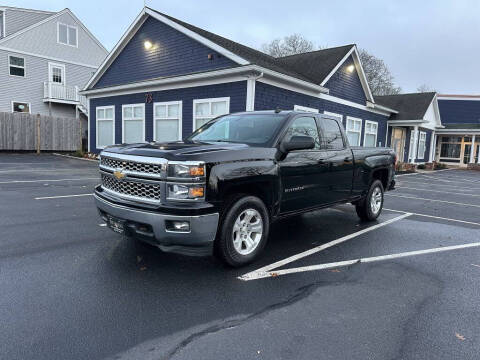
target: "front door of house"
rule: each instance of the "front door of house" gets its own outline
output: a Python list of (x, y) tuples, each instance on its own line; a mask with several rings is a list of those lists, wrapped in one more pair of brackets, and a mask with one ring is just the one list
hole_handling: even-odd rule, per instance
[(404, 152), (406, 133), (406, 129), (404, 128), (399, 128), (395, 127), (393, 128), (392, 129), (392, 134), (391, 145), (394, 150), (396, 153), (399, 160), (399, 161), (403, 161), (404, 159)]

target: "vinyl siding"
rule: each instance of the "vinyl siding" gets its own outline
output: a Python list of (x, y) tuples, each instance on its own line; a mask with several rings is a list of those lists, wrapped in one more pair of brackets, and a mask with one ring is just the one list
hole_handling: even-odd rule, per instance
[[(92, 39), (76, 22), (70, 14), (64, 13), (58, 17), (50, 20), (36, 27), (30, 31), (28, 31), (2, 43), (2, 46), (8, 48), (26, 52), (38, 55), (61, 59), (68, 61), (89, 65), (93, 67), (98, 67), (108, 53)], [(57, 43), (57, 23), (61, 22), (68, 25), (78, 26), (78, 47), (75, 47)], [(9, 21), (7, 16), (7, 26)]]
[(438, 99), (439, 106), (441, 119), (443, 124), (480, 124), (480, 101), (472, 100), (446, 100)]
[[(192, 133), (193, 121), (193, 99), (215, 98), (222, 97), (230, 97), (230, 113), (246, 110), (246, 101), (247, 81), (234, 82), (214, 85), (194, 87), (161, 91), (151, 92), (152, 96), (152, 102), (145, 104), (145, 133), (146, 141), (153, 141), (153, 103), (157, 102), (182, 101), (182, 128), (183, 138)], [(94, 98), (90, 99), (90, 151), (98, 153), (100, 150), (96, 148), (96, 107), (101, 106), (115, 106), (115, 143), (122, 143), (122, 105), (127, 104), (132, 104), (145, 103), (145, 97), (146, 92), (132, 94), (100, 98)]]
[[(181, 75), (237, 66), (233, 61), (217, 53), (189, 37), (156, 19), (149, 17), (98, 81), (94, 88), (98, 88), (124, 84), (155, 78)], [(152, 49), (146, 50), (143, 43), (147, 40), (153, 44)], [(207, 56), (213, 55), (211, 61)]]
[(327, 111), (343, 115), (343, 124), (346, 125), (346, 116), (356, 117), (362, 119), (362, 124), (361, 145), (363, 145), (364, 136), (365, 120), (373, 121), (378, 123), (377, 142), (377, 146), (385, 146), (388, 117), (378, 114), (337, 103), (273, 86), (259, 81), (256, 85), (255, 104), (255, 110), (269, 110), (278, 108), (286, 110), (293, 110), (295, 105), (305, 106), (318, 109), (320, 113)]
[(6, 9), (6, 35), (8, 36), (14, 33), (30, 26), (47, 18), (54, 14), (50, 13), (41, 13), (25, 11), (13, 9)]
[(354, 59), (350, 56), (340, 67), (332, 77), (328, 81), (325, 85), (330, 91), (330, 95), (364, 105), (366, 104), (366, 97), (359, 77), (356, 69), (350, 73), (347, 69), (349, 66), (354, 65)]
[[(48, 80), (48, 66), (49, 60), (39, 57), (22, 55), (17, 53), (0, 50), (0, 111), (11, 111), (11, 101), (19, 101), (30, 102), (32, 113), (48, 114), (49, 110), (48, 103), (43, 103), (43, 83)], [(92, 74), (92, 69), (76, 65), (65, 63), (66, 71), (66, 85), (71, 86), (77, 85), (81, 88), (88, 80)], [(9, 75), (8, 58), (9, 54), (25, 58), (26, 72), (26, 77), (24, 78)], [(52, 115), (74, 117), (75, 115), (75, 109), (74, 105), (52, 104)]]

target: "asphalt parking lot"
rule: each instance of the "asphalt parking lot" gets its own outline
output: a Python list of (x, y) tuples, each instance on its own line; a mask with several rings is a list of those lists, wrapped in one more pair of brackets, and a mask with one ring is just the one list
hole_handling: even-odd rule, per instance
[(96, 163), (48, 155), (0, 154), (0, 359), (11, 359), (383, 359), (479, 359), (480, 348), (480, 172), (453, 170), (397, 177), (397, 190), (387, 193), (383, 215), (374, 223), (360, 223), (352, 206), (344, 205), (285, 220), (274, 225), (263, 258), (246, 268), (232, 270), (209, 258), (192, 258), (162, 253), (154, 248), (124, 239), (106, 228), (97, 214), (91, 193), (98, 180)]

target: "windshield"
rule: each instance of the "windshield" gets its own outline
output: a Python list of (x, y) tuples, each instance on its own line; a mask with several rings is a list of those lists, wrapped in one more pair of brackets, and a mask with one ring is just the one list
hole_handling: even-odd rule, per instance
[(250, 144), (256, 146), (264, 146), (270, 143), (277, 134), (281, 127), (286, 116), (279, 114), (253, 114), (227, 115), (211, 121), (195, 131), (191, 136), (187, 138), (187, 141), (216, 142), (229, 142)]

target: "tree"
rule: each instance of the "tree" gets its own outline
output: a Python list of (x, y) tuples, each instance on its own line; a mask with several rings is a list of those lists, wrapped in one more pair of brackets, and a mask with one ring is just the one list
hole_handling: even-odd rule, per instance
[(299, 34), (293, 34), (289, 36), (286, 36), (282, 39), (276, 39), (262, 45), (262, 51), (274, 57), (281, 57), (313, 51), (318, 48), (309, 40)]
[(422, 93), (432, 92), (436, 92), (436, 90), (431, 87), (430, 86), (426, 84), (422, 84), (417, 88), (417, 92)]
[(374, 95), (393, 95), (401, 93), (401, 88), (395, 85), (393, 76), (390, 72), (384, 61), (367, 52), (365, 49), (360, 49), (359, 54), (363, 67), (370, 89)]

